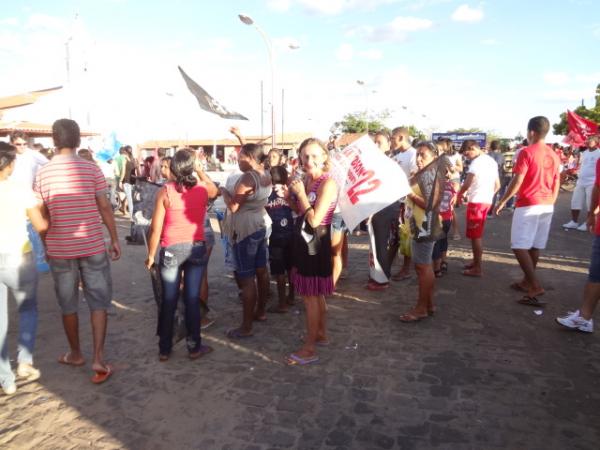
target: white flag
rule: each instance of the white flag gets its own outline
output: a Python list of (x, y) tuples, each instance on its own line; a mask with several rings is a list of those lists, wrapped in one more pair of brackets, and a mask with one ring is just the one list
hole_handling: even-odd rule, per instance
[(332, 156), (333, 176), (338, 186), (339, 192), (338, 203), (342, 217), (351, 231), (363, 220), (408, 194), (411, 191), (406, 175), (399, 165), (381, 152), (368, 135), (365, 135)]

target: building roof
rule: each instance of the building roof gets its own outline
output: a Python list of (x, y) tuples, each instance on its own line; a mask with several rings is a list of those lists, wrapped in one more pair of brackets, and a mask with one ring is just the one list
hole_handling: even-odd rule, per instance
[[(11, 122), (0, 122), (0, 136), (8, 136), (14, 131), (22, 131), (26, 133), (31, 137), (52, 137), (52, 125), (35, 123), (24, 121), (13, 121)], [(100, 134), (94, 132), (81, 130), (81, 136), (95, 136)]]
[[(193, 146), (226, 146), (231, 147), (240, 145), (237, 139), (201, 139), (178, 139), (156, 140), (148, 140), (138, 145), (139, 148), (143, 149), (166, 148)], [(284, 133), (283, 140), (280, 135), (276, 139), (276, 145), (283, 148), (296, 147), (306, 138), (311, 137), (311, 133)], [(259, 137), (261, 136), (244, 136), (245, 141), (249, 143), (263, 144), (269, 146), (271, 143), (271, 136)]]
[(10, 109), (31, 104), (35, 102), (42, 96), (54, 91), (58, 90), (62, 88), (62, 85), (57, 87), (24, 93), (6, 97), (0, 97), (0, 110)]

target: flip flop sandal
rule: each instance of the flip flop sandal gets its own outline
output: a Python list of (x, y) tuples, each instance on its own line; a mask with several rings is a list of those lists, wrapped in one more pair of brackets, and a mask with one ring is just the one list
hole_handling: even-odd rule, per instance
[(526, 295), (517, 301), (519, 304), (536, 307), (544, 307), (546, 304), (546, 302), (540, 301), (537, 297), (533, 297), (528, 295)]
[(69, 360), (70, 353), (68, 352), (59, 357), (58, 362), (61, 364), (68, 365), (76, 367), (79, 367), (85, 365), (85, 361), (83, 361), (76, 363)]
[(399, 275), (401, 274), (396, 274), (391, 277), (391, 279), (394, 281), (403, 281), (411, 278), (411, 275), (409, 274), (405, 274)]
[(462, 273), (463, 276), (476, 277), (478, 278), (483, 276), (481, 275), (483, 274), (474, 272), (473, 273), (472, 269), (464, 269)]
[(238, 329), (230, 329), (225, 333), (228, 338), (234, 340), (244, 339), (249, 338), (253, 336), (253, 333), (248, 334), (244, 334)]
[(294, 365), (302, 366), (314, 363), (319, 361), (319, 357), (315, 355), (315, 356), (303, 358), (293, 353), (292, 353), (287, 357), (286, 361), (289, 366), (296, 366)]
[(213, 348), (209, 346), (202, 345), (198, 351), (196, 352), (190, 352), (188, 356), (190, 360), (193, 360), (198, 359), (212, 352), (213, 352)]
[(399, 320), (404, 323), (409, 323), (418, 322), (428, 317), (429, 317), (429, 315), (425, 316), (417, 316), (411, 313), (405, 313), (399, 317)]
[(511, 284), (510, 285), (509, 287), (514, 290), (520, 292), (527, 292), (527, 289), (523, 287), (520, 283), (516, 282), (515, 282)]
[(107, 371), (95, 371), (95, 375), (91, 378), (91, 382), (95, 384), (101, 384), (108, 380), (112, 374), (113, 373), (113, 369), (111, 365), (107, 364), (106, 367)]

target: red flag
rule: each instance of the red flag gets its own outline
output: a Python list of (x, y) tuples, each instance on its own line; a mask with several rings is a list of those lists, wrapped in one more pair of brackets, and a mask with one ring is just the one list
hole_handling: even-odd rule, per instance
[(582, 141), (584, 141), (590, 136), (598, 133), (598, 124), (588, 119), (582, 117), (570, 111), (567, 111), (567, 118), (569, 134), (572, 138), (572, 140), (576, 140), (575, 134)]

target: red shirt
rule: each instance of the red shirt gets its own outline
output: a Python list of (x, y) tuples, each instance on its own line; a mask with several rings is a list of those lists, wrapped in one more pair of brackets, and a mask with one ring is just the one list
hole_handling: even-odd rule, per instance
[(106, 182), (103, 173), (96, 164), (74, 155), (56, 155), (38, 171), (34, 187), (37, 197), (47, 206), (50, 216), (50, 226), (46, 237), (47, 251), (50, 258), (69, 259), (86, 257), (106, 252), (101, 219), (95, 197), (106, 194)]
[(185, 189), (180, 193), (176, 191), (174, 182), (165, 183), (166, 194), (169, 202), (169, 207), (166, 209), (161, 237), (161, 246), (164, 247), (179, 243), (188, 243), (204, 240), (204, 221), (207, 208), (208, 198), (208, 194), (206, 188), (198, 184), (190, 189)]
[(552, 205), (554, 202), (554, 190), (559, 180), (559, 172), (560, 160), (554, 151), (548, 145), (538, 143), (524, 148), (520, 151), (517, 162), (513, 169), (513, 173), (525, 176), (523, 182), (518, 192), (517, 196), (516, 207), (523, 207), (535, 205)]
[[(596, 170), (595, 187), (600, 190), (600, 161), (599, 159), (596, 163)], [(595, 223), (595, 234), (596, 236), (600, 236), (600, 221), (598, 217), (597, 216)], [(600, 206), (600, 199), (599, 197), (599, 201), (597, 206)]]

